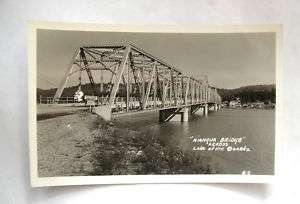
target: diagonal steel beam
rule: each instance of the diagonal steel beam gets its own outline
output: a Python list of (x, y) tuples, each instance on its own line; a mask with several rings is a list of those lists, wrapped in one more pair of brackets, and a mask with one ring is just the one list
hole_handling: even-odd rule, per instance
[(156, 68), (156, 61), (153, 65), (152, 72), (151, 70), (151, 74), (148, 84), (147, 89), (144, 100), (143, 105), (143, 109), (146, 109), (149, 96), (152, 84), (153, 81)]
[(122, 78), (122, 76), (126, 66), (126, 62), (128, 61), (129, 55), (131, 48), (129, 44), (125, 49), (124, 54), (124, 55), (121, 62), (116, 74), (112, 89), (109, 100), (110, 105), (113, 105), (114, 102), (116, 97), (117, 91), (118, 91), (120, 82)]
[(93, 77), (93, 76), (90, 69), (89, 70), (88, 64), (85, 53), (84, 49), (81, 46), (80, 50), (80, 54), (79, 52), (81, 59), (82, 59), (84, 64), (86, 68), (85, 69), (88, 76), (90, 82), (92, 86), (94, 96), (95, 94), (96, 96), (95, 89), (95, 83)]
[(62, 94), (64, 88), (70, 76), (70, 74), (72, 71), (74, 67), (74, 63), (76, 59), (77, 58), (79, 53), (79, 49), (77, 49), (74, 53), (72, 59), (72, 60), (69, 65), (69, 67), (66, 72), (63, 78), (60, 83), (59, 87), (56, 92), (54, 98), (54, 102), (58, 102), (58, 101)]

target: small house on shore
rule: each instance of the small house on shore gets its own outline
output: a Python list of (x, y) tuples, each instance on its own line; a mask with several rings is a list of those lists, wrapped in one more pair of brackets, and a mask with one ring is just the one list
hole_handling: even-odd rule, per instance
[(228, 106), (231, 107), (241, 107), (241, 103), (239, 98), (234, 99), (236, 100), (230, 100)]

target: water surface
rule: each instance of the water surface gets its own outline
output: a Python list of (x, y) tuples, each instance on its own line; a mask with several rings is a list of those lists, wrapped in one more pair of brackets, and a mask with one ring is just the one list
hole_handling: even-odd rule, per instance
[[(179, 146), (186, 151), (190, 151), (196, 154), (210, 157), (213, 164), (219, 166), (221, 170), (219, 173), (226, 174), (241, 174), (244, 170), (257, 175), (265, 175), (274, 173), (274, 156), (275, 134), (275, 110), (262, 110), (224, 109), (217, 112), (210, 112), (207, 117), (194, 115), (191, 117), (189, 122), (168, 122), (162, 124), (158, 123), (158, 112), (153, 112), (120, 116), (115, 116), (115, 121), (121, 126), (142, 131), (146, 131), (152, 134), (158, 134), (161, 141), (168, 145)], [(191, 136), (202, 138), (215, 138), (219, 139), (223, 137), (244, 137), (245, 144), (252, 150), (249, 152), (238, 152), (192, 151), (195, 144), (191, 142)]]

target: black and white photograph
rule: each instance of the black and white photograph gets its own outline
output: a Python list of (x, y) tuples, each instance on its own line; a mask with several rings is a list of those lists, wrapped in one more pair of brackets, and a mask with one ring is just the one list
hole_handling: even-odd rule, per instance
[[(275, 149), (276, 87), (276, 77), (278, 62), (278, 26), (260, 27), (221, 27), (201, 29), (168, 27), (137, 29), (133, 28), (109, 29), (94, 26), (90, 29), (76, 25), (73, 30), (68, 25), (66, 30), (62, 24), (55, 26), (46, 24), (42, 26), (31, 26), (29, 41), (29, 92), (31, 180), (52, 181), (51, 183), (31, 181), (34, 186), (57, 185), (52, 179), (66, 178), (73, 179), (97, 178), (97, 183), (110, 183), (109, 178), (114, 178), (112, 183), (175, 182), (184, 182), (187, 177), (186, 182), (195, 182), (208, 181), (206, 176), (244, 178), (245, 183), (249, 179), (275, 175)], [(133, 181), (121, 179), (128, 176), (135, 176)], [(58, 185), (70, 185), (67, 181)], [(152, 180), (152, 176), (159, 176)]]
[(58, 204), (63, 203), (80, 204), (85, 203), (152, 204), (160, 203), (181, 204), (208, 203), (253, 204), (300, 203), (299, 185), (300, 159), (300, 111), (299, 107), (300, 68), (300, 1), (290, 0), (249, 1), (245, 0), (153, 0), (149, 1), (131, 0), (88, 0), (84, 1), (74, 0), (28, 0), (23, 3), (17, 0), (0, 0), (1, 43), (0, 66), (0, 204)]

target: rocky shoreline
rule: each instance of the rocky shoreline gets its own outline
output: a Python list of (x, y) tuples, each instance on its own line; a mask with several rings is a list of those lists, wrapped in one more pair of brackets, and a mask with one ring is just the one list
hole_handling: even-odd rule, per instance
[(117, 127), (114, 122), (106, 122), (97, 116), (86, 111), (81, 111), (77, 113), (44, 120), (38, 122), (38, 169), (40, 177), (63, 176), (105, 175), (131, 175), (162, 174), (209, 174), (213, 170), (209, 163), (209, 159), (204, 157), (197, 157), (188, 153), (183, 152), (182, 147), (170, 147), (161, 143), (158, 137), (150, 133), (133, 130), (126, 128)]

